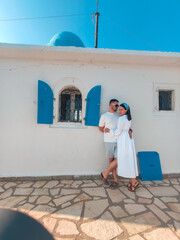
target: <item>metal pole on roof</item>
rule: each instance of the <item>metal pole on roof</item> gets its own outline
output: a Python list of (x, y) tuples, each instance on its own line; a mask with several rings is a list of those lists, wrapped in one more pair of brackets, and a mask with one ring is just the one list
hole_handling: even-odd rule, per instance
[(98, 0), (97, 0), (96, 5), (96, 11), (95, 15), (96, 19), (95, 34), (95, 48), (99, 47), (98, 46), (98, 19), (100, 15), (100, 13), (98, 11)]

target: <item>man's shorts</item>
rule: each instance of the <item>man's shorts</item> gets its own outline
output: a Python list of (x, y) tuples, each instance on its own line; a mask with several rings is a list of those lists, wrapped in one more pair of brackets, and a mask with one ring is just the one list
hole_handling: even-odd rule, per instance
[(108, 158), (117, 158), (117, 142), (105, 142), (106, 156)]

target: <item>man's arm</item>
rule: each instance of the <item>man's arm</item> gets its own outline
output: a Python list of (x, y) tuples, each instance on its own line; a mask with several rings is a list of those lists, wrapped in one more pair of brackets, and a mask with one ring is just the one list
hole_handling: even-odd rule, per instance
[(104, 127), (100, 127), (99, 125), (99, 132), (100, 130), (103, 134), (104, 132)]

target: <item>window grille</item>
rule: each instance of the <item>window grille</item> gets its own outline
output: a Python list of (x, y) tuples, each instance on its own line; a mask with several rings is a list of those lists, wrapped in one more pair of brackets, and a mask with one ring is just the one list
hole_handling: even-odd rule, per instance
[(60, 93), (59, 98), (59, 122), (82, 122), (82, 96), (80, 92), (77, 88), (73, 87), (70, 87), (65, 89)]
[(170, 111), (174, 110), (173, 107), (173, 91), (171, 90), (159, 90), (159, 111)]

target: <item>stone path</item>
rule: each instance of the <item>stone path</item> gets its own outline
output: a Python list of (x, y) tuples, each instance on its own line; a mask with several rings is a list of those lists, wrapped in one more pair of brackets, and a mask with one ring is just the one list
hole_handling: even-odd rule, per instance
[(140, 182), (140, 186), (135, 193), (129, 192), (126, 187), (127, 183), (127, 179), (120, 179), (119, 186), (117, 190), (112, 190), (100, 180), (70, 180), (32, 181), (0, 182), (0, 208), (6, 207), (24, 212), (37, 220), (44, 225), (56, 240), (66, 239), (71, 240), (75, 239), (80, 240), (86, 239), (115, 240), (121, 239), (136, 240), (175, 240), (180, 239), (180, 178), (174, 178), (172, 179), (165, 179), (161, 182)]

